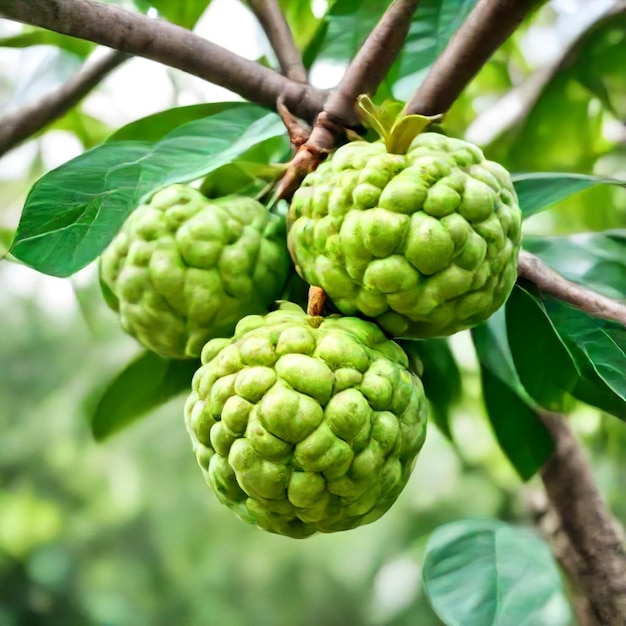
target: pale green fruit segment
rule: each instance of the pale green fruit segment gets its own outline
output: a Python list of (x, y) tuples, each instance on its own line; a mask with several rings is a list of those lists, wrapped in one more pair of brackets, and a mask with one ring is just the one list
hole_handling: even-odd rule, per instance
[(240, 318), (250, 313), (265, 313), (271, 303), (281, 295), (291, 264), (286, 248), (284, 220), (270, 212), (253, 198), (233, 196), (209, 200), (194, 188), (184, 185), (173, 185), (156, 193), (149, 202), (136, 208), (100, 258), (100, 279), (116, 299), (109, 303), (119, 311), (122, 327), (149, 349), (163, 356), (175, 358), (198, 357), (203, 346), (210, 338), (230, 336)]
[(210, 487), (222, 503), (234, 510), (240, 518), (273, 533), (302, 538), (318, 532), (332, 532), (350, 529), (376, 520), (390, 508), (406, 485), (425, 438), (427, 405), (421, 380), (408, 371), (408, 356), (373, 323), (357, 318), (333, 316), (326, 318), (307, 316), (298, 306), (288, 303), (264, 316), (248, 316), (239, 322), (232, 340), (215, 339), (208, 342), (202, 352), (202, 365), (194, 376), (191, 393), (185, 405), (185, 417), (197, 460)]
[(479, 148), (467, 142), (434, 133), (418, 134), (405, 155), (386, 153), (384, 144), (356, 141), (341, 147), (305, 179), (293, 197), (287, 222), (291, 224), (287, 242), (298, 272), (309, 284), (322, 287), (337, 308), (346, 315), (358, 314), (374, 319), (388, 334), (398, 337), (425, 337), (446, 336), (484, 321), (504, 303), (515, 284), (521, 236), (521, 214), (510, 176), (499, 164), (486, 160)]

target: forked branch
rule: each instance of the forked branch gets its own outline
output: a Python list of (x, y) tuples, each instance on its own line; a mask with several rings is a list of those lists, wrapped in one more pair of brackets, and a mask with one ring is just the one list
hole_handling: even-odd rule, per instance
[(270, 69), (246, 59), (183, 28), (159, 19), (155, 19), (108, 4), (83, 0), (0, 0), (0, 16), (94, 42), (179, 69), (236, 92), (246, 99), (273, 109), (277, 98), (281, 93), (288, 108), (299, 117), (312, 121), (323, 106), (327, 93), (305, 84), (293, 81)]

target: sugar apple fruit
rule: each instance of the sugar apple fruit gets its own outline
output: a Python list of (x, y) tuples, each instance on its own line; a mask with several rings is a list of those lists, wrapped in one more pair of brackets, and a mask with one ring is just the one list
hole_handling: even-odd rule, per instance
[(397, 498), (407, 482), (426, 433), (426, 402), (421, 380), (407, 369), (407, 356), (397, 344), (387, 339), (375, 324), (358, 318), (332, 316), (325, 318), (307, 315), (298, 307), (290, 303), (264, 316), (247, 316), (238, 323), (233, 339), (212, 339), (202, 351), (202, 365), (193, 378), (192, 391), (185, 405), (186, 425), (192, 439), (195, 454), (207, 482), (221, 502), (235, 511), (240, 518), (273, 533), (302, 538), (317, 532), (336, 532), (372, 522), (384, 514)]
[(388, 152), (383, 142), (354, 141), (343, 146), (306, 178), (293, 197), (288, 216), (289, 229), (288, 244), (298, 272), (311, 284), (323, 288), (339, 311), (347, 315), (361, 314), (374, 320), (394, 337), (429, 337), (449, 335), (485, 320), (503, 304), (514, 286), (521, 235), (521, 213), (509, 174), (500, 164), (486, 160), (478, 146), (433, 132), (418, 134), (403, 155)]
[(122, 327), (149, 349), (163, 356), (175, 358), (198, 357), (207, 339), (230, 336), (240, 318), (251, 313), (265, 313), (270, 303), (280, 296), (291, 266), (285, 243), (284, 219), (270, 213), (253, 198), (233, 196), (210, 200), (190, 186), (176, 184), (157, 192), (150, 201), (134, 210), (100, 258), (100, 276), (108, 303), (119, 311)]

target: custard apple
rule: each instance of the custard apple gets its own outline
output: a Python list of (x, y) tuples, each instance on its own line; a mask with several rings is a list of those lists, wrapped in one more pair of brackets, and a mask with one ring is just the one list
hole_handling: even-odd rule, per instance
[(485, 320), (505, 302), (516, 280), (517, 260), (521, 236), (521, 214), (510, 176), (501, 165), (485, 159), (480, 149), (465, 141), (428, 131), (414, 138), (405, 154), (388, 153), (383, 142), (354, 141), (341, 147), (315, 171), (307, 175), (293, 197), (288, 216), (290, 251), (298, 272), (311, 284), (323, 288), (338, 310), (347, 315), (361, 314), (376, 321), (392, 337), (432, 337), (449, 335)]
[(247, 316), (238, 323), (233, 339), (212, 339), (202, 351), (202, 365), (193, 378), (192, 391), (185, 405), (186, 424), (192, 440), (195, 454), (207, 482), (221, 502), (232, 509), (241, 519), (274, 533), (302, 539), (316, 532), (335, 532), (370, 523), (385, 513), (397, 498), (407, 482), (426, 433), (426, 402), (421, 380), (407, 369), (408, 357), (398, 345), (387, 338), (375, 324), (358, 318), (333, 316), (325, 318), (306, 315), (298, 306), (289, 303), (264, 316)]
[(253, 198), (233, 196), (210, 200), (190, 186), (176, 184), (157, 192), (150, 201), (134, 210), (100, 258), (100, 279), (109, 304), (119, 311), (122, 327), (152, 351), (163, 356), (175, 358), (197, 357), (209, 338), (230, 336), (240, 318), (251, 313), (265, 313), (270, 303), (280, 296), (292, 264), (286, 249), (284, 219), (270, 213)]

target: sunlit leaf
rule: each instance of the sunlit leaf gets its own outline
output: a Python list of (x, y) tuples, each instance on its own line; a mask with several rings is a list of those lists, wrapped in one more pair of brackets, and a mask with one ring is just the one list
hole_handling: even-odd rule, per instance
[(626, 182), (608, 178), (578, 174), (554, 173), (529, 173), (525, 174), (513, 174), (512, 177), (524, 218), (528, 217), (549, 208), (556, 203), (583, 190), (599, 185), (608, 184), (619, 185), (626, 188)]
[(24, 31), (16, 35), (0, 38), (0, 47), (6, 47), (23, 48), (33, 46), (39, 46), (43, 45), (52, 46), (65, 50), (81, 58), (86, 58), (95, 47), (95, 44), (86, 40), (72, 37), (59, 33), (41, 28), (29, 27), (24, 27)]
[(163, 358), (151, 352), (146, 351), (136, 358), (112, 380), (101, 397), (91, 418), (91, 426), (94, 437), (98, 440), (102, 440), (124, 428), (176, 396), (191, 389), (191, 380), (200, 363), (196, 360), (175, 360)]
[(447, 626), (533, 626), (539, 624), (549, 624), (553, 626), (565, 626), (570, 623), (571, 615), (564, 593), (558, 568), (547, 545), (531, 532), (493, 519), (466, 519), (449, 523), (439, 527), (432, 533), (427, 544), (423, 570), (424, 589), (434, 609)]
[(150, 8), (155, 8), (158, 12), (159, 16), (169, 21), (189, 29), (193, 27), (209, 5), (211, 0), (187, 0), (176, 2), (169, 0), (134, 0), (136, 6), (142, 11), (146, 11)]
[(102, 252), (129, 214), (141, 200), (160, 188), (174, 183), (195, 180), (231, 161), (266, 139), (284, 134), (284, 128), (278, 116), (261, 107), (248, 105), (234, 110), (221, 111), (210, 117), (190, 122), (172, 131), (156, 143), (132, 141), (107, 143), (83, 154), (43, 176), (30, 191), (11, 251), (16, 257), (39, 271), (59, 276), (67, 276), (88, 264)]

